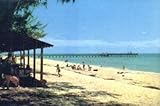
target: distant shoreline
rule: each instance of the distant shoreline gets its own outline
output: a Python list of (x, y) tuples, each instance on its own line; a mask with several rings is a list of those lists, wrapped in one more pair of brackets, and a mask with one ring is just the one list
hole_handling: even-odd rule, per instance
[[(138, 73), (136, 72), (141, 73), (155, 74), (160, 74), (160, 72), (147, 71), (143, 70), (136, 70), (128, 68), (127, 68), (124, 70), (121, 68), (109, 66), (104, 66), (102, 67), (98, 65), (88, 64), (94, 67), (101, 68), (109, 69), (120, 70), (132, 72), (134, 73), (134, 72)], [(67, 62), (58, 60), (46, 59), (43, 60), (48, 60), (46, 61), (50, 60), (58, 63), (61, 62), (68, 64), (71, 64), (74, 65), (72, 64), (79, 65), (77, 64), (82, 65), (82, 63), (81, 63)], [(87, 63), (86, 65), (88, 65)]]
[(99, 56), (93, 56), (86, 54), (87, 55), (78, 56), (70, 54), (66, 55), (67, 54), (61, 55), (63, 54), (53, 54), (47, 55), (48, 54), (44, 55), (44, 58), (52, 60), (58, 60), (63, 61), (68, 60), (70, 62), (75, 63), (79, 63), (79, 64), (83, 62), (84, 60), (85, 64), (100, 66), (107, 67), (113, 67), (121, 69), (122, 69), (124, 65), (126, 69), (127, 68), (133, 70), (140, 70), (146, 72), (153, 72), (160, 73), (160, 69), (158, 63), (159, 63), (160, 55), (160, 54), (140, 54), (137, 56), (111, 56), (107, 57)]

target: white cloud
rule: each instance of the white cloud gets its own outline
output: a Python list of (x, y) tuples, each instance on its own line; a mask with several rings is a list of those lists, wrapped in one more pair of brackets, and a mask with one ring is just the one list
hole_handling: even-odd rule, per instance
[(144, 35), (148, 33), (144, 31), (140, 33)]
[(150, 47), (156, 48), (160, 48), (160, 39), (149, 40), (139, 41), (118, 41), (110, 42), (103, 40), (61, 40), (49, 38), (44, 38), (43, 41), (46, 41), (53, 44), (54, 45), (56, 46), (54, 47), (125, 47), (140, 48), (152, 48)]
[(155, 39), (153, 40), (138, 41), (126, 41), (122, 42), (124, 41), (120, 42), (120, 45), (123, 46), (127, 45), (132, 47), (141, 48), (147, 48), (151, 47), (156, 48), (160, 48), (160, 39)]

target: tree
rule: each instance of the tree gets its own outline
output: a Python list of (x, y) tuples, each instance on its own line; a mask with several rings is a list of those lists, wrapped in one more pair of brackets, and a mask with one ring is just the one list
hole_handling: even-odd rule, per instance
[(16, 2), (16, 0), (15, 1), (13, 0), (12, 1), (6, 0), (0, 0), (0, 32), (4, 32), (9, 31), (11, 27), (11, 22), (13, 21), (11, 21), (13, 13), (14, 13)]
[(38, 39), (39, 38), (44, 37), (45, 35), (43, 28), (46, 26), (44, 25), (43, 25), (38, 21), (37, 20), (33, 15), (34, 14), (32, 14), (35, 8), (39, 6), (45, 6), (46, 8), (47, 4), (47, 0), (19, 0), (17, 3), (13, 16), (12, 20), (12, 24), (11, 29), (12, 31), (16, 31), (18, 33), (24, 34)]
[(63, 3), (67, 3), (71, 1), (74, 2), (76, 1), (74, 0), (57, 0)]
[[(15, 32), (19, 34), (21, 34), (29, 36), (36, 38), (36, 39), (41, 38), (45, 36), (44, 28), (46, 25), (41, 24), (41, 22), (39, 21), (33, 16), (33, 12), (38, 6), (42, 6), (47, 7), (47, 0), (0, 0), (0, 31), (3, 32), (9, 32), (7, 31)], [(62, 3), (66, 3), (71, 2), (69, 1), (75, 2), (75, 0), (56, 0), (62, 2)]]

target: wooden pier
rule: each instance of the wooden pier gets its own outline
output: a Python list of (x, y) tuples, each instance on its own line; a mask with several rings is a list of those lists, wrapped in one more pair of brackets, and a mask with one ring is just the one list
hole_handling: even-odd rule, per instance
[[(103, 57), (125, 57), (123, 56), (129, 57), (133, 56), (134, 57), (138, 55), (138, 53), (101, 53), (97, 54), (46, 54), (45, 53), (44, 58), (49, 58), (47, 59), (52, 58), (68, 58), (66, 57), (73, 58), (81, 57), (88, 58)], [(37, 57), (40, 57), (40, 55), (37, 55)]]
[(121, 56), (119, 57), (124, 56), (137, 56), (139, 54), (137, 53), (103, 53), (99, 55), (104, 57), (117, 56)]

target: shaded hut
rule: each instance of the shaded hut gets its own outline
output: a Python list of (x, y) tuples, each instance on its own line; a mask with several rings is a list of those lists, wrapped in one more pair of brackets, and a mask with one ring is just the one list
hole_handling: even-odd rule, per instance
[[(47, 47), (51, 47), (54, 46), (50, 44), (33, 38), (25, 35), (21, 35), (11, 32), (1, 32), (0, 35), (0, 52), (15, 52), (20, 51), (20, 55), (27, 55), (28, 59), (27, 63), (28, 65), (30, 61), (29, 58), (30, 54), (30, 50), (33, 50), (33, 76), (35, 79), (36, 71), (35, 73), (36, 67), (36, 49), (40, 49), (41, 50), (40, 53), (41, 64), (40, 65), (40, 80), (44, 79), (43, 78), (43, 49)], [(25, 60), (22, 61), (24, 62), (22, 62), (25, 67)], [(25, 54), (25, 51), (27, 51), (27, 54)]]

